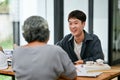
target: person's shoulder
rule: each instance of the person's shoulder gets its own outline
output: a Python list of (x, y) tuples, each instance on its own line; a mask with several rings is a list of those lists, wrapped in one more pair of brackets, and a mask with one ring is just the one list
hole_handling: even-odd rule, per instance
[(46, 45), (50, 47), (48, 48), (51, 48), (55, 50), (59, 50), (63, 49), (59, 46), (55, 45)]
[(13, 49), (15, 50), (13, 51), (18, 50), (22, 48), (22, 46), (19, 46)]
[(64, 38), (68, 39), (73, 35), (71, 34), (67, 34), (67, 36), (66, 34)]
[(72, 37), (72, 34), (68, 34), (64, 36), (61, 40), (56, 43), (56, 45), (58, 45), (63, 46), (66, 42), (67, 44), (68, 40)]
[(96, 34), (85, 32), (85, 41), (95, 41), (100, 40), (98, 36)]
[[(17, 53), (16, 52), (18, 53), (21, 52), (25, 52), (29, 50), (25, 50), (25, 47), (21, 46), (19, 46), (13, 49), (13, 53)], [(12, 54), (15, 55), (17, 54)]]
[(94, 39), (98, 39), (99, 38), (96, 34), (92, 33), (87, 33), (86, 31), (86, 35)]
[(72, 34), (67, 34), (67, 36), (66, 34), (62, 40), (64, 42), (65, 42), (72, 38)]
[(48, 46), (52, 49), (51, 50), (55, 51), (60, 54), (61, 52), (62, 54), (66, 52), (59, 46), (55, 45), (50, 45)]
[(92, 36), (90, 37), (97, 38), (99, 37), (95, 34), (89, 34)]
[(95, 34), (90, 34), (90, 35), (92, 39), (91, 38), (92, 42), (96, 42), (100, 41), (99, 37)]

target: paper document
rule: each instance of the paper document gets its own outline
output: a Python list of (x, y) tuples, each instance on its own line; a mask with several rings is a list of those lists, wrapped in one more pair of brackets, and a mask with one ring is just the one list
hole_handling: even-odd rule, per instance
[(91, 77), (95, 77), (99, 76), (102, 72), (90, 72), (84, 73), (77, 71), (77, 76), (84, 76)]
[(91, 65), (84, 65), (84, 66), (87, 71), (100, 70), (108, 70), (112, 68), (107, 64), (98, 65), (100, 64), (98, 64), (95, 64)]
[(81, 69), (82, 67), (85, 68), (86, 72), (87, 71), (100, 70), (108, 70), (112, 68), (107, 64), (98, 65), (98, 64), (87, 65), (85, 64), (79, 64), (81, 65), (76, 65), (76, 68)]
[(87, 72), (87, 69), (82, 65), (78, 65), (80, 66), (76, 66), (77, 76), (83, 76), (92, 77), (96, 77), (102, 73), (103, 72)]

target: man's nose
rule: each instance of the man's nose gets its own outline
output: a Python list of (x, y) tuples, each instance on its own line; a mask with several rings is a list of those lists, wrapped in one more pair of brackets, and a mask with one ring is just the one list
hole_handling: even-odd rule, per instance
[(75, 25), (71, 25), (71, 28), (75, 28), (76, 26)]

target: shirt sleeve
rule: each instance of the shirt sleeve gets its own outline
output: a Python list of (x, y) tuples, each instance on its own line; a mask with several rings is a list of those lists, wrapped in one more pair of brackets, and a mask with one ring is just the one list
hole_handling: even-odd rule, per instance
[(67, 53), (61, 48), (60, 54), (60, 58), (63, 68), (64, 72), (61, 74), (71, 79), (73, 79), (77, 76), (76, 69), (74, 65), (70, 59)]
[[(102, 50), (101, 43), (98, 37), (96, 36), (94, 36), (94, 38), (90, 43), (89, 41), (89, 45), (86, 46), (90, 46), (86, 48), (89, 50), (91, 50), (89, 52), (86, 50), (87, 53), (89, 53), (90, 57), (88, 57), (84, 59), (83, 58), (84, 62), (89, 61), (96, 61), (98, 59), (103, 59), (104, 61), (104, 55)], [(89, 48), (90, 49), (88, 49), (88, 48)]]

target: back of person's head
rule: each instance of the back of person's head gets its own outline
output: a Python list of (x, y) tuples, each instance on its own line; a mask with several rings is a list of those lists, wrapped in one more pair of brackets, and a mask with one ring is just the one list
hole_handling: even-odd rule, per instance
[(78, 19), (83, 22), (87, 21), (86, 20), (86, 14), (82, 11), (78, 10), (74, 10), (70, 12), (68, 16), (68, 22), (70, 18), (74, 18)]
[(47, 42), (49, 38), (49, 34), (48, 23), (47, 22), (43, 17), (39, 16), (31, 16), (25, 20), (23, 27), (23, 36), (28, 43), (30, 42), (37, 41), (43, 42)]

